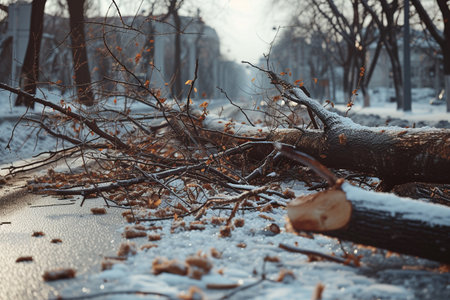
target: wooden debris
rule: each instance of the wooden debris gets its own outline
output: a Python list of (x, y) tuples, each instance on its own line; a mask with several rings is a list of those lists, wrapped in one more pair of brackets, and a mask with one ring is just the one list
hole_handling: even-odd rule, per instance
[(220, 252), (215, 248), (212, 248), (210, 249), (211, 255), (213, 258), (220, 259), (222, 257), (222, 253)]
[(125, 230), (122, 234), (126, 239), (130, 239), (142, 237), (146, 237), (147, 235), (148, 234), (144, 231), (130, 230)]
[(239, 287), (242, 284), (236, 283), (223, 284), (217, 283), (208, 283), (206, 286), (207, 289), (219, 290), (232, 289)]
[(68, 269), (59, 269), (48, 271), (46, 271), (42, 277), (43, 277), (44, 281), (54, 281), (58, 280), (74, 278), (76, 274), (76, 272), (75, 270), (71, 268), (66, 268)]
[(122, 257), (132, 254), (130, 255), (135, 255), (137, 252), (135, 243), (122, 243), (119, 248), (117, 255), (120, 257)]
[(166, 272), (164, 273), (168, 273), (175, 274), (185, 276), (188, 274), (188, 266), (184, 263), (180, 263), (179, 261), (175, 260), (167, 260), (169, 259), (159, 257), (154, 260), (152, 264), (152, 268), (153, 274), (157, 275)]
[(243, 227), (245, 223), (245, 220), (241, 218), (238, 218), (234, 220), (234, 226), (237, 227)]
[(149, 234), (148, 236), (148, 240), (151, 241), (156, 241), (161, 240), (161, 235), (159, 234)]
[(29, 262), (33, 261), (33, 257), (31, 256), (22, 256), (16, 259), (16, 263), (23, 262)]
[(101, 215), (106, 214), (106, 209), (104, 208), (91, 208), (91, 212), (95, 215)]
[(315, 288), (314, 292), (311, 299), (314, 300), (320, 300), (322, 299), (322, 295), (325, 288), (325, 287), (322, 283), (318, 283)]

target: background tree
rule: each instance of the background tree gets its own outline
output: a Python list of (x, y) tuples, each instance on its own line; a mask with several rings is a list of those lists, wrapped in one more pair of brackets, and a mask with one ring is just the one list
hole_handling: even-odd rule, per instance
[(443, 34), (441, 34), (425, 9), (422, 5), (420, 1), (415, 0), (411, 0), (421, 20), (425, 25), (431, 35), (440, 47), (443, 55), (444, 61), (444, 68), (445, 86), (446, 94), (447, 112), (450, 112), (450, 11), (449, 6), (447, 0), (436, 0), (437, 3), (442, 14), (442, 19), (444, 26), (444, 30)]
[(74, 78), (75, 87), (77, 92), (79, 102), (85, 105), (90, 106), (94, 104), (94, 96), (91, 87), (91, 79), (87, 56), (84, 28), (84, 6), (85, 0), (73, 1), (67, 0), (70, 17), (70, 26), (71, 46), (73, 58)]
[[(399, 27), (397, 22), (400, 11), (399, 0), (393, 0), (390, 4), (385, 0), (376, 1), (376, 4), (370, 5), (367, 0), (361, 0), (361, 2), (370, 14), (378, 28), (381, 40), (383, 41), (384, 47), (390, 59), (392, 68), (392, 74), (394, 83), (395, 93), (397, 101), (397, 109), (403, 108), (403, 104), (404, 98), (403, 89), (402, 68), (400, 62), (398, 44), (398, 35), (397, 35)], [(380, 7), (376, 6), (379, 2)], [(381, 10), (377, 10), (378, 7)]]
[[(373, 19), (368, 16), (369, 14), (365, 8), (360, 5), (360, 1), (348, 1), (349, 10), (351, 13), (348, 17), (344, 12), (346, 9), (347, 2), (342, 2), (342, 9), (338, 8), (336, 1), (328, 0), (324, 2), (314, 0), (310, 3), (319, 10), (321, 15), (327, 22), (335, 34), (335, 43), (338, 51), (335, 51), (334, 56), (336, 60), (343, 68), (343, 87), (345, 96), (351, 96), (353, 91), (358, 84), (363, 94), (364, 99), (363, 106), (370, 106), (370, 100), (368, 90), (368, 86), (380, 53), (382, 44), (382, 40), (378, 37)], [(374, 53), (369, 62), (368, 54), (370, 45), (378, 39)], [(362, 67), (368, 70), (363, 76), (360, 76)]]
[[(43, 22), (46, 0), (33, 0), (30, 24), (30, 29), (28, 43), (23, 65), (21, 70), (20, 81), (20, 87), (26, 92), (34, 95), (36, 92), (36, 82), (38, 81), (39, 73), (39, 64), (41, 43), (43, 31)], [(20, 106), (24, 105), (34, 109), (34, 102), (30, 101), (30, 98), (26, 98), (20, 95), (16, 98), (15, 105)]]
[(173, 84), (171, 87), (172, 97), (181, 97), (182, 93), (181, 68), (181, 19), (178, 12), (184, 0), (170, 0), (168, 8), (168, 12), (167, 15), (171, 15), (173, 18), (175, 30), (176, 30), (174, 44), (175, 52), (174, 56), (173, 75)]

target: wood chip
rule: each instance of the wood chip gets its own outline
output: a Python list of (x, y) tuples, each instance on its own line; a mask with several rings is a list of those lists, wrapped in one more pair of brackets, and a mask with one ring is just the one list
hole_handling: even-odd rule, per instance
[(54, 281), (63, 279), (67, 279), (74, 278), (76, 274), (76, 272), (74, 269), (70, 268), (66, 269), (58, 269), (50, 271), (46, 271), (43, 276), (44, 281)]
[(234, 226), (237, 227), (243, 227), (245, 224), (245, 220), (241, 218), (238, 218), (234, 220)]
[(275, 219), (269, 216), (263, 214), (259, 214), (258, 216), (264, 219), (272, 221), (275, 221)]
[(168, 260), (165, 258), (157, 258), (153, 261), (152, 266), (152, 268), (153, 274), (157, 275), (163, 273), (168, 273), (175, 274), (183, 276), (186, 276), (188, 273), (188, 269), (187, 265), (176, 260)]
[(117, 255), (120, 257), (122, 257), (132, 254), (130, 255), (135, 255), (137, 252), (135, 243), (122, 243), (119, 248)]
[(33, 257), (31, 256), (22, 256), (16, 259), (16, 263), (23, 262), (29, 262), (33, 261)]
[(212, 248), (210, 249), (211, 255), (213, 258), (220, 259), (222, 257), (222, 253), (220, 252), (215, 248)]
[(148, 236), (148, 240), (151, 241), (156, 241), (161, 240), (161, 235), (159, 234), (149, 234)]
[(276, 263), (280, 262), (280, 258), (277, 256), (266, 256), (264, 259), (264, 261), (268, 262), (272, 262)]
[(222, 226), (220, 230), (220, 237), (230, 237), (231, 235), (231, 227), (229, 226)]
[(127, 230), (122, 233), (122, 236), (126, 238), (126, 239), (130, 239), (142, 237), (146, 237), (147, 235), (148, 234), (144, 231)]
[(140, 249), (143, 250), (147, 250), (149, 249), (158, 247), (158, 245), (157, 244), (149, 243), (147, 244), (142, 245)]
[(223, 284), (217, 283), (208, 283), (206, 286), (207, 289), (213, 289), (217, 290), (230, 289), (236, 288), (240, 286), (240, 284), (238, 283)]
[(104, 208), (91, 208), (91, 212), (95, 215), (101, 215), (106, 214), (106, 209)]

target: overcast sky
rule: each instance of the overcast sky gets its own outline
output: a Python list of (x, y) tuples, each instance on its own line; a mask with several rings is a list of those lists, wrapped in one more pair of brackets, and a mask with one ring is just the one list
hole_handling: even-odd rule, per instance
[[(243, 60), (247, 60), (253, 62), (257, 62), (262, 55), (268, 51), (270, 43), (277, 32), (273, 28), (283, 25), (284, 18), (282, 13), (273, 8), (273, 0), (186, 0), (181, 12), (183, 15), (195, 13), (198, 6), (201, 10), (201, 14), (206, 24), (214, 28), (220, 37), (222, 54), (227, 58), (239, 62)], [(143, 1), (141, 6), (141, 1), (117, 0), (118, 5), (121, 11), (122, 15), (134, 15), (139, 8), (142, 9), (147, 1)], [(108, 0), (102, 0), (101, 10), (103, 15), (111, 2)], [(114, 11), (111, 11), (110, 16)]]

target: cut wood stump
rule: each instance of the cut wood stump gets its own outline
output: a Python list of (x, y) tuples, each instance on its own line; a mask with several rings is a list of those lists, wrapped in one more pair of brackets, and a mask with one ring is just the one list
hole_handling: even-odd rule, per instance
[(450, 207), (396, 196), (392, 194), (367, 191), (353, 186), (345, 182), (342, 187), (332, 189), (312, 195), (298, 197), (287, 206), (289, 220), (296, 231), (309, 231), (318, 232), (330, 236), (360, 244), (373, 246), (400, 253), (417, 256), (445, 263), (450, 263)]

